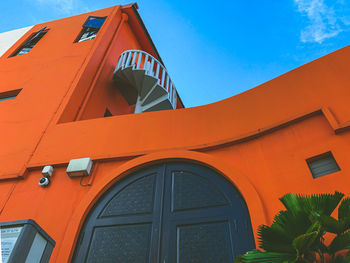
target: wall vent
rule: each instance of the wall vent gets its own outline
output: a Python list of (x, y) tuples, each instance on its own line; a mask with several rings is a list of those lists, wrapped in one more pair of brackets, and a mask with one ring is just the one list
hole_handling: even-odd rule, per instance
[(327, 152), (320, 155), (310, 158), (306, 160), (313, 177), (316, 178), (339, 171), (340, 171), (340, 169), (338, 165), (331, 152)]

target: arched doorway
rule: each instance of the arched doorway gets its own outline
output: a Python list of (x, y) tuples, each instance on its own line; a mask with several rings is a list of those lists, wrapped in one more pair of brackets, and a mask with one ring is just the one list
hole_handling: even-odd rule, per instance
[(76, 246), (75, 254), (72, 262), (83, 262), (94, 263), (99, 262), (128, 263), (143, 262), (158, 263), (232, 263), (235, 256), (254, 248), (254, 242), (248, 210), (243, 199), (237, 190), (225, 178), (208, 168), (195, 164), (183, 162), (170, 162), (159, 164), (142, 169), (126, 177), (118, 182), (105, 193), (96, 204), (86, 219)]

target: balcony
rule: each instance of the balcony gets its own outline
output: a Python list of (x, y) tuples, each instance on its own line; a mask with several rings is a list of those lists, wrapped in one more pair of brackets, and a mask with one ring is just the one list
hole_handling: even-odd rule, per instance
[(129, 104), (136, 104), (135, 109), (135, 113), (155, 111), (172, 109), (176, 109), (177, 103), (177, 94), (176, 89), (165, 67), (159, 61), (149, 54), (143, 51), (137, 50), (129, 50), (122, 53), (119, 58), (117, 66), (114, 73), (114, 79), (119, 89)]

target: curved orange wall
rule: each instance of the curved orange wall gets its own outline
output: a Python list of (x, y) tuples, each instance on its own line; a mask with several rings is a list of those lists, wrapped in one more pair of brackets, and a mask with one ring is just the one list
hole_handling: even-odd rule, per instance
[[(0, 58), (0, 75), (3, 84), (0, 88), (0, 92), (22, 88), (21, 92), (16, 99), (0, 102), (0, 128), (1, 132), (0, 169), (0, 221), (6, 221), (30, 218), (38, 222), (57, 243), (50, 262), (67, 262), (72, 255), (75, 241), (85, 216), (101, 194), (111, 185), (134, 170), (156, 162), (178, 159), (199, 163), (210, 167), (229, 179), (239, 190), (247, 202), (255, 235), (258, 224), (270, 224), (274, 215), (282, 206), (277, 199), (287, 192), (302, 193), (313, 193), (341, 191), (350, 196), (348, 173), (350, 166), (348, 125), (350, 113), (348, 102), (350, 96), (348, 71), (350, 60), (350, 48), (345, 48), (290, 72), (251, 90), (217, 103), (193, 108), (137, 114), (126, 114), (132, 111), (118, 92), (114, 92), (115, 101), (110, 100), (109, 93), (113, 88), (112, 74), (120, 53), (128, 49), (142, 49), (156, 56), (136, 22), (131, 6), (122, 7), (118, 6), (90, 13), (37, 25)], [(342, 171), (316, 179), (312, 178), (305, 159), (328, 151), (332, 152)], [(80, 43), (73, 43), (88, 15), (108, 16), (96, 39)], [(92, 175), (86, 178), (69, 178), (65, 172), (69, 159), (90, 157), (95, 161)], [(30, 34), (43, 26), (48, 26), (50, 30), (27, 55), (7, 58)], [(54, 173), (50, 187), (42, 188), (37, 185), (43, 165), (54, 165)], [(119, 116), (102, 118), (106, 106)]]

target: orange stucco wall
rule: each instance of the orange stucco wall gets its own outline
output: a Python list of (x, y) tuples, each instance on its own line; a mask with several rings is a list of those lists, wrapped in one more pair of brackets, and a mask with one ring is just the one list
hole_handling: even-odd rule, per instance
[(91, 94), (86, 100), (86, 105), (82, 108), (79, 116), (78, 117), (79, 120), (102, 117), (107, 107), (113, 115), (120, 115), (133, 113), (133, 107), (128, 105), (121, 93), (115, 88), (115, 84), (113, 80), (113, 72), (116, 66), (120, 54), (128, 47), (127, 49), (141, 50), (141, 47), (127, 22), (120, 28), (120, 32), (115, 37), (119, 39), (111, 43), (110, 50), (101, 68), (101, 73), (97, 78), (92, 90)]
[[(349, 84), (350, 48), (345, 48), (294, 70), (249, 91), (216, 103), (193, 108), (135, 114), (114, 86), (113, 71), (121, 52), (130, 49), (141, 49), (157, 56), (133, 15), (131, 6), (117, 6), (86, 14), (37, 25), (0, 58), (0, 92), (22, 89), (16, 99), (0, 102), (0, 222), (30, 218), (38, 222), (57, 243), (50, 262), (67, 262), (72, 255), (79, 230), (89, 210), (108, 187), (132, 171), (157, 162), (179, 159), (190, 162), (195, 162), (212, 168), (230, 180), (239, 190), (247, 203), (255, 233), (259, 224), (271, 223), (274, 214), (282, 208), (278, 198), (287, 192), (304, 193), (313, 193), (341, 191), (349, 196), (350, 157), (348, 153), (350, 138), (348, 131), (350, 112), (348, 105), (350, 94)], [(312, 178), (305, 159), (328, 151), (332, 152), (342, 171), (316, 179)], [(96, 39), (79, 43), (73, 43), (88, 15), (108, 16)], [(91, 157), (94, 162), (93, 174), (86, 178), (69, 178), (65, 172), (69, 159)], [(7, 58), (28, 36), (46, 25), (50, 30), (27, 55)], [(37, 186), (43, 165), (54, 165), (54, 174), (49, 187), (44, 188)], [(102, 118), (107, 106), (115, 116)]]

